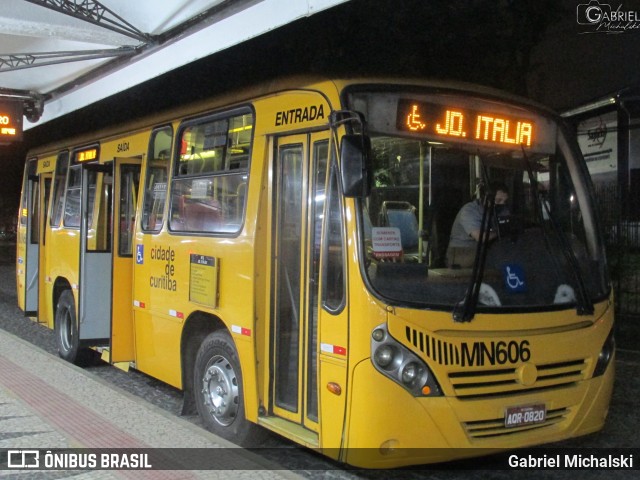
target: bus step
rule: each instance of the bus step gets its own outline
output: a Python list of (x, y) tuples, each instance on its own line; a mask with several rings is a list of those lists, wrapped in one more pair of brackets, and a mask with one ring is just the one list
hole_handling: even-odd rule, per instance
[(258, 424), (283, 436), (310, 448), (319, 448), (319, 441), (318, 434), (307, 429), (297, 423), (291, 422), (285, 419), (277, 417), (260, 417), (258, 420)]

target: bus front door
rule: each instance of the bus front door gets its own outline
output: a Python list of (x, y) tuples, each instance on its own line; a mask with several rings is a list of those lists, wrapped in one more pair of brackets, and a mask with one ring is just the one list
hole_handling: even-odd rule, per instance
[(303, 428), (298, 433), (309, 432), (308, 444), (318, 443), (319, 424), (319, 398), (322, 393), (318, 391), (319, 326), (324, 312), (319, 309), (319, 261), (321, 257), (321, 238), (328, 164), (329, 138), (328, 131), (279, 138), (274, 178), (275, 198), (273, 213), (275, 234), (272, 246), (272, 300), (271, 319), (273, 358), (272, 407), (275, 415)]

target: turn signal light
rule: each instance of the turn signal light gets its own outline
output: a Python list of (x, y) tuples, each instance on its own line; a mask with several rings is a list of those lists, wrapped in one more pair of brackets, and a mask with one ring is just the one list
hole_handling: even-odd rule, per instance
[(340, 396), (342, 392), (341, 386), (338, 384), (333, 382), (329, 382), (327, 385), (327, 389), (332, 393), (336, 395)]

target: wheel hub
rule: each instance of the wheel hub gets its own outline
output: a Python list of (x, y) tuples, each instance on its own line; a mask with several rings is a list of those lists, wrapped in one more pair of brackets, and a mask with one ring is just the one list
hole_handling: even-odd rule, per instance
[(221, 356), (214, 356), (209, 363), (205, 371), (203, 379), (203, 388), (202, 392), (205, 405), (212, 416), (218, 423), (224, 426), (230, 425), (236, 417), (239, 406), (238, 397), (238, 382), (234, 369), (227, 359)]

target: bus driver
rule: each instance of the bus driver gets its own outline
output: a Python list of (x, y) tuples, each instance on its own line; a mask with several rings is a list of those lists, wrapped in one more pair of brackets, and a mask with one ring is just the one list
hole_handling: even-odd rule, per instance
[[(484, 211), (481, 199), (478, 198), (464, 205), (458, 213), (453, 223), (451, 231), (449, 244), (447, 250), (447, 266), (455, 268), (469, 268), (473, 266), (476, 252), (477, 243), (480, 237), (481, 224)], [(507, 202), (509, 198), (508, 187), (503, 183), (496, 182), (491, 184), (491, 191), (495, 193), (495, 212), (496, 216), (502, 215), (506, 214)], [(492, 229), (489, 235), (489, 240), (493, 240), (497, 236), (496, 229), (497, 226), (491, 221)]]

